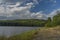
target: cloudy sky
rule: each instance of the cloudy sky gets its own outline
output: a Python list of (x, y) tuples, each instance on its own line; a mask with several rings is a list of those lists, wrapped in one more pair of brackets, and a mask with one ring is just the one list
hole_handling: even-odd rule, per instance
[(60, 11), (60, 0), (0, 0), (0, 19), (11, 19), (9, 20), (14, 19), (32, 19), (30, 18), (35, 19), (46, 19), (48, 17), (52, 17), (57, 14), (55, 13), (58, 11)]

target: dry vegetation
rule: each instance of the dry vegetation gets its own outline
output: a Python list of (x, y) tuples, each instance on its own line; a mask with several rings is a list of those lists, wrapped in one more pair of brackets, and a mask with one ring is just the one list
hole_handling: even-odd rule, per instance
[(42, 28), (41, 30), (41, 27), (37, 35), (34, 36), (36, 37), (32, 40), (60, 40), (60, 26), (56, 26), (58, 27), (46, 28)]

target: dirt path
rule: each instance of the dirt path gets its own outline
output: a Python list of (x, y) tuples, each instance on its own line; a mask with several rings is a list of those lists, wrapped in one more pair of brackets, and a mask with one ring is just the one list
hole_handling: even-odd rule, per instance
[(38, 30), (38, 31), (37, 35), (36, 33), (33, 39), (34, 40), (60, 40), (60, 27), (56, 27), (52, 28), (47, 28), (43, 29), (45, 28)]

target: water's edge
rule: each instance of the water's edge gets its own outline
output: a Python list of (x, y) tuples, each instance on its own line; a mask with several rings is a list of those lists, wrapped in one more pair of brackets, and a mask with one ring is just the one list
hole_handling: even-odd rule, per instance
[(3, 36), (1, 35), (9, 36), (22, 33), (23, 32), (34, 29), (38, 28), (36, 27), (11, 27), (13, 26), (9, 27), (3, 26), (4, 27), (0, 26), (0, 35)]

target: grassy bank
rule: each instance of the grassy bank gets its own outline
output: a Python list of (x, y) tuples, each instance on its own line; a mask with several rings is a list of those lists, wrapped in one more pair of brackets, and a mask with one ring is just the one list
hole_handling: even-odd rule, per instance
[(8, 40), (32, 40), (34, 36), (34, 33), (38, 30), (29, 30), (31, 31), (24, 32), (20, 34), (13, 36), (9, 37)]
[(60, 26), (56, 26), (58, 27), (54, 27), (46, 28), (48, 27), (44, 28), (40, 28), (40, 29), (37, 35), (33, 37), (35, 38), (32, 40), (60, 40)]
[(46, 28), (48, 27), (38, 28), (38, 29), (26, 32), (19, 35), (16, 35), (9, 38), (9, 40), (60, 40), (60, 26), (56, 26), (58, 27), (54, 27)]
[(38, 30), (29, 30), (31, 31), (27, 31), (20, 34), (11, 36), (9, 37), (4, 36), (0, 36), (0, 40), (32, 40), (34, 36), (37, 31)]

